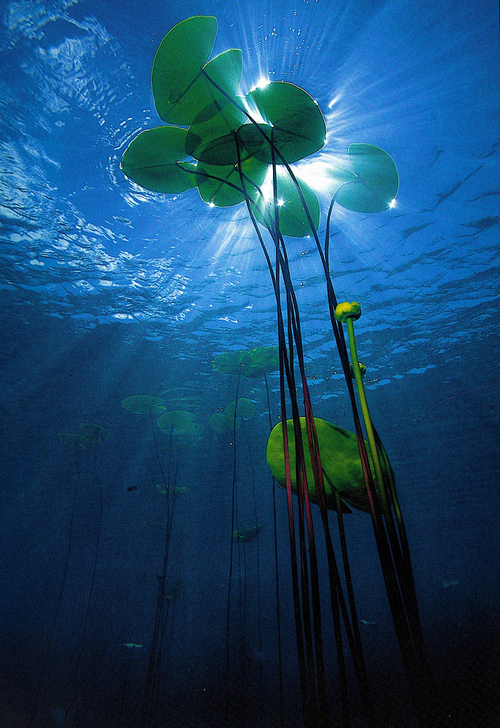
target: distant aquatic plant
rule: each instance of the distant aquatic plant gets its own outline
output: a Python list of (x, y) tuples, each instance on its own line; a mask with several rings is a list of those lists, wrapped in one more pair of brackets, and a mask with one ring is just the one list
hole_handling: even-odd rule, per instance
[[(216, 18), (196, 15), (179, 23), (168, 32), (158, 48), (152, 69), (152, 87), (156, 110), (166, 124), (140, 133), (125, 150), (121, 165), (124, 175), (147, 190), (178, 195), (196, 187), (202, 199), (211, 206), (224, 207), (245, 204), (267, 263), (276, 300), (278, 349), (222, 353), (213, 364), (222, 373), (258, 377), (278, 368), (280, 373), (281, 423), (272, 431), (268, 446), (268, 462), (275, 477), (286, 486), (299, 669), (304, 722), (307, 727), (329, 725), (322, 631), (318, 560), (310, 501), (318, 503), (324, 529), (333, 621), (338, 659), (343, 726), (350, 725), (350, 703), (343, 642), (347, 640), (368, 724), (375, 725), (375, 720), (350, 574), (344, 529), (342, 500), (371, 514), (384, 581), (419, 726), (435, 725), (433, 685), (421, 629), (408, 544), (390, 461), (371, 421), (354, 340), (353, 322), (362, 313), (358, 304), (338, 304), (329, 270), (330, 225), (334, 203), (354, 212), (375, 213), (391, 208), (400, 184), (395, 163), (383, 149), (367, 143), (352, 143), (348, 149), (349, 168), (330, 163), (320, 185), (330, 193), (323, 244), (318, 234), (322, 208), (317, 195), (295, 164), (324, 148), (327, 136), (325, 120), (317, 102), (304, 90), (289, 82), (275, 81), (253, 89), (244, 96), (237, 95), (242, 75), (242, 51), (232, 48), (210, 59), (217, 32)], [(285, 236), (314, 238), (324, 273), (328, 312), (352, 408), (355, 434), (314, 417), (305, 370), (300, 314), (289, 265)], [(327, 507), (336, 508), (345, 579), (340, 577), (332, 542)], [(209, 420), (212, 428), (222, 432), (229, 428), (229, 415), (218, 413)], [(344, 469), (352, 468), (348, 484), (339, 481), (339, 462)], [(296, 394), (302, 387), (303, 415)], [(348, 332), (351, 361), (345, 339), (344, 326)], [(298, 496), (298, 508), (294, 510), (293, 492)], [(287, 407), (291, 407), (292, 418), (287, 420)], [(233, 432), (238, 426), (233, 412)]]

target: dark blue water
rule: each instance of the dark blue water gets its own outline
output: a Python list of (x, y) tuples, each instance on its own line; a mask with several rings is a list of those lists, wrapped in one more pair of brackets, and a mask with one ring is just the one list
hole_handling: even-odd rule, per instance
[[(214, 52), (242, 48), (244, 93), (262, 76), (296, 83), (317, 99), (330, 131), (325, 149), (307, 161), (309, 176), (356, 141), (383, 147), (397, 163), (401, 185), (395, 208), (371, 216), (338, 208), (333, 217), (331, 269), (338, 300), (359, 300), (364, 311), (356, 330), (371, 412), (391, 459), (408, 532), (425, 638), (449, 727), (498, 726), (499, 613), (498, 390), (498, 250), (499, 236), (498, 9), (495, 2), (374, 0), (287, 2), (113, 2), (2, 2), (0, 106), (0, 279), (2, 384), (0, 390), (2, 487), (0, 649), (0, 724), (6, 728), (145, 728), (265, 728), (302, 726), (293, 611), (285, 491), (273, 484), (265, 459), (267, 436), (280, 415), (278, 372), (250, 380), (214, 371), (212, 360), (224, 351), (276, 345), (276, 305), (262, 252), (243, 208), (209, 209), (193, 189), (183, 195), (156, 195), (131, 184), (120, 171), (121, 155), (136, 133), (159, 124), (150, 88), (151, 65), (159, 41), (174, 24), (194, 14), (216, 15), (220, 24)], [(416, 726), (382, 579), (369, 515), (357, 511), (345, 518), (355, 591), (378, 725), (390, 728)], [(324, 281), (313, 240), (289, 238), (286, 242), (301, 310), (307, 373), (315, 414), (352, 431), (352, 417), (328, 318)], [(161, 397), (168, 410), (187, 410), (196, 417), (197, 431), (172, 438), (150, 417), (123, 408), (122, 399), (139, 394)], [(254, 401), (257, 413), (234, 433), (215, 433), (208, 420), (238, 395)], [(325, 585), (324, 633), (331, 726), (340, 726), (338, 672)], [(64, 437), (90, 422), (107, 429), (106, 438), (85, 448)], [(251, 543), (231, 542), (231, 530), (264, 525)], [(365, 726), (356, 688), (352, 686), (353, 726)], [(162, 636), (154, 632), (164, 576)], [(320, 574), (326, 585), (324, 546), (319, 536)]]

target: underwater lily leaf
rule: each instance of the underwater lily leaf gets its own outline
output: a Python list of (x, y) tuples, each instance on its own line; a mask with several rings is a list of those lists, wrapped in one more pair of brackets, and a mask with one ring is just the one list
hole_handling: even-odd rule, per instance
[(190, 493), (190, 488), (181, 486), (167, 486), (159, 484), (156, 484), (157, 491), (160, 493), (168, 496), (173, 495), (177, 496), (178, 495), (182, 495)]
[[(322, 468), (324, 473), (324, 483), (327, 507), (336, 510), (335, 490), (352, 507), (365, 512), (371, 512), (362, 469), (356, 434), (346, 430), (320, 418), (314, 418), (319, 447)], [(273, 429), (269, 437), (266, 455), (267, 461), (273, 475), (280, 484), (286, 485), (284, 449), (282, 424), (278, 423)], [(318, 503), (311, 460), (309, 450), (305, 417), (300, 418), (309, 494), (312, 502)], [(295, 440), (293, 420), (287, 420), (290, 462), (295, 463)], [(296, 493), (295, 467), (291, 466), (292, 491)], [(370, 466), (373, 474), (373, 466), (368, 446), (367, 449)], [(382, 463), (383, 470), (387, 467), (387, 463)]]
[(178, 127), (169, 127), (163, 126), (142, 132), (133, 140), (124, 153), (121, 164), (121, 168), (125, 175), (141, 186), (151, 191), (167, 193), (181, 193), (196, 186), (196, 177), (192, 174), (196, 168), (193, 164), (179, 162), (188, 156), (185, 149), (186, 130)]
[(158, 48), (155, 56), (152, 73), (152, 88), (156, 108), (161, 118), (171, 123), (187, 124), (191, 122), (194, 117), (185, 120), (177, 110), (183, 95), (200, 73), (200, 69), (205, 65), (212, 51), (218, 27), (217, 20), (214, 16), (193, 16), (175, 25), (163, 39)]
[(242, 181), (238, 165), (218, 166), (199, 163), (196, 171), (200, 195), (205, 202), (221, 207), (225, 207), (238, 204), (245, 200), (247, 196), (254, 199), (258, 196), (260, 187), (264, 180), (267, 173), (268, 165), (251, 158), (244, 161), (241, 165)]
[(340, 186), (348, 182), (355, 181), (358, 179), (356, 175), (353, 171), (342, 167), (333, 166), (327, 168), (325, 171), (325, 192), (332, 195), (337, 192)]
[(226, 408), (226, 412), (229, 417), (233, 418), (235, 414), (243, 419), (251, 419), (255, 415), (256, 409), (255, 404), (246, 398), (237, 398), (239, 399), (229, 402)]
[[(161, 118), (170, 123), (184, 125), (191, 124), (199, 113), (214, 100), (226, 101), (225, 93), (234, 96), (241, 80), (242, 66), (242, 54), (240, 49), (230, 49), (218, 55), (208, 63), (206, 62), (213, 46), (212, 36), (207, 33), (205, 37), (205, 46), (202, 53), (191, 54), (193, 39), (188, 32), (186, 38), (185, 27), (179, 28), (190, 21), (197, 21), (193, 25), (198, 26), (200, 20), (208, 21), (212, 18), (197, 16), (177, 25), (169, 32), (160, 45), (154, 62), (152, 76), (153, 93), (157, 110)], [(173, 73), (173, 68), (178, 70), (177, 75)], [(211, 42), (208, 54), (205, 52)]]
[[(326, 501), (328, 509), (338, 510), (335, 492), (332, 487), (351, 505), (354, 496), (361, 510), (370, 510), (359, 454), (356, 435), (319, 418), (314, 418), (318, 439), (322, 467), (325, 474), (324, 482)], [(286, 486), (285, 462), (282, 423), (278, 423), (272, 430), (268, 440), (266, 455), (267, 462), (273, 476), (281, 485)], [(312, 503), (318, 503), (313, 471), (309, 450), (305, 417), (300, 418), (309, 495)], [(287, 423), (289, 454), (291, 466), (291, 484), (293, 493), (297, 494), (296, 470), (294, 465), (296, 454), (293, 420), (289, 419)]]
[(349, 148), (350, 159), (357, 179), (340, 187), (336, 197), (336, 202), (346, 208), (354, 211), (368, 213), (381, 211), (389, 208), (391, 203), (397, 195), (399, 184), (399, 178), (395, 163), (387, 153), (378, 147), (368, 144), (351, 144)]
[(157, 422), (159, 428), (164, 431), (169, 430), (179, 434), (199, 434), (200, 426), (197, 422), (197, 417), (195, 414), (188, 411), (178, 410), (164, 412), (158, 417)]
[[(253, 124), (244, 124), (238, 131), (239, 138), (250, 154), (260, 160), (269, 164), (273, 161), (271, 145), (271, 139), (276, 149), (287, 163), (295, 162), (316, 152), (324, 146), (326, 139), (326, 124), (322, 113), (317, 103), (309, 94), (299, 87), (287, 82), (275, 81), (262, 88), (256, 88), (245, 96), (250, 109), (256, 108), (265, 123), (257, 126)], [(276, 155), (275, 163), (280, 164), (284, 162)]]
[(79, 434), (88, 440), (89, 444), (97, 444), (103, 440), (111, 440), (112, 436), (111, 432), (105, 428), (97, 424), (91, 423), (82, 423), (79, 427)]
[(58, 438), (61, 443), (77, 449), (84, 449), (92, 444), (84, 435), (75, 433), (58, 433)]
[(124, 399), (121, 404), (124, 408), (139, 414), (158, 414), (165, 410), (163, 404), (164, 400), (162, 398), (146, 395), (133, 395)]
[(213, 362), (213, 368), (224, 374), (240, 374), (249, 378), (258, 378), (269, 372), (279, 369), (279, 351), (278, 347), (258, 347), (250, 350), (241, 350), (223, 353), (215, 358)]
[[(296, 185), (287, 173), (278, 174), (277, 183), (278, 212), (279, 216), (279, 229), (282, 235), (294, 237), (304, 237), (312, 234), (311, 226), (307, 217), (304, 206), (298, 192)], [(316, 231), (318, 227), (320, 218), (320, 207), (318, 199), (315, 193), (305, 182), (297, 180), (305, 200), (306, 205)], [(267, 201), (259, 196), (255, 215), (258, 221), (272, 229), (274, 224), (274, 206), (272, 200)]]
[(232, 432), (240, 428), (240, 422), (233, 417), (228, 416), (225, 412), (217, 412), (212, 415), (209, 420), (209, 424), (213, 430), (219, 433), (223, 433)]
[(230, 535), (233, 541), (243, 543), (247, 543), (251, 541), (257, 537), (260, 532), (264, 529), (264, 525), (256, 525), (256, 526), (234, 530)]
[[(185, 146), (187, 153), (198, 160), (208, 164), (219, 165), (237, 164), (239, 158), (236, 146), (235, 132), (243, 123), (246, 117), (244, 113), (228, 99), (221, 99), (211, 103), (199, 113), (189, 128)], [(242, 149), (239, 157), (244, 159), (250, 155)], [(242, 100), (237, 98), (234, 100), (241, 105)]]

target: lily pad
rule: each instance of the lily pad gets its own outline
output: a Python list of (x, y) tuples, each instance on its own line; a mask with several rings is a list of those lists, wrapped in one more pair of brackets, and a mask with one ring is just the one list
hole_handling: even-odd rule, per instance
[(196, 168), (193, 164), (180, 161), (188, 156), (185, 150), (186, 130), (175, 126), (170, 127), (164, 126), (142, 132), (133, 140), (124, 153), (121, 164), (121, 168), (125, 175), (144, 188), (155, 192), (172, 193), (180, 193), (197, 186), (196, 178), (193, 173)]
[(230, 401), (226, 407), (226, 412), (229, 417), (233, 418), (235, 414), (243, 419), (251, 419), (255, 415), (256, 409), (255, 404), (246, 398), (238, 398), (238, 400)]
[[(344, 502), (352, 507), (365, 512), (371, 512), (360, 459), (356, 434), (348, 431), (320, 418), (314, 418), (318, 440), (322, 468), (325, 476), (324, 483), (327, 507), (336, 510), (336, 490)], [(273, 429), (269, 437), (266, 455), (268, 464), (273, 475), (280, 484), (286, 485), (285, 466), (282, 423), (278, 423)], [(307, 438), (305, 418), (300, 418), (309, 494), (312, 502), (318, 502)], [(291, 478), (292, 490), (296, 493), (297, 488), (295, 470), (295, 440), (293, 420), (287, 420), (287, 427), (291, 468)], [(368, 448), (368, 456), (373, 473), (373, 468)]]
[(217, 19), (212, 16), (193, 16), (175, 25), (162, 40), (155, 56), (152, 74), (152, 87), (156, 108), (161, 118), (172, 123), (189, 124), (194, 118), (195, 114), (190, 118), (186, 118), (178, 112), (179, 105), (186, 91), (200, 74), (200, 70), (206, 63), (212, 51), (217, 31)]
[[(246, 118), (242, 110), (228, 99), (221, 99), (211, 103), (200, 112), (188, 130), (185, 148), (189, 154), (200, 161), (208, 164), (221, 165), (236, 164), (241, 157), (245, 158), (250, 155), (242, 149), (239, 158), (236, 143), (236, 130), (242, 125)], [(242, 99), (238, 102), (241, 106)]]
[(61, 443), (69, 446), (76, 449), (84, 449), (90, 445), (90, 443), (87, 438), (83, 435), (76, 433), (64, 433), (60, 432), (62, 433), (58, 433), (58, 438)]
[(164, 431), (166, 430), (170, 430), (178, 434), (199, 434), (200, 426), (197, 420), (197, 416), (192, 412), (180, 410), (165, 411), (158, 417), (157, 422), (159, 428)]
[[(287, 172), (278, 175), (277, 182), (277, 190), (279, 225), (279, 229), (282, 235), (293, 237), (304, 237), (313, 233), (306, 213), (305, 208), (295, 184)], [(305, 182), (298, 180), (298, 184), (300, 188), (315, 229), (319, 227), (320, 213), (320, 207), (318, 199), (315, 193)], [(274, 205), (272, 200), (266, 200), (259, 196), (256, 204), (257, 208), (255, 214), (259, 222), (272, 230), (274, 225)]]
[(357, 178), (339, 188), (336, 198), (336, 202), (347, 209), (365, 213), (378, 212), (389, 208), (391, 203), (396, 197), (399, 185), (399, 179), (396, 166), (392, 158), (384, 151), (378, 147), (368, 144), (350, 144), (349, 153), (352, 166)]
[(279, 351), (278, 347), (259, 347), (248, 350), (241, 350), (223, 353), (215, 358), (213, 362), (213, 367), (218, 371), (225, 374), (239, 374), (251, 378), (258, 378), (269, 372), (279, 369)]
[(240, 428), (240, 424), (238, 420), (230, 416), (224, 412), (216, 412), (210, 417), (209, 422), (210, 425), (213, 430), (219, 433), (225, 433), (232, 432)]
[(239, 165), (223, 166), (217, 166), (200, 163), (197, 168), (197, 176), (200, 195), (205, 202), (221, 207), (233, 206), (242, 202), (248, 197), (255, 199), (259, 195), (259, 191), (267, 173), (268, 166), (251, 157), (241, 163), (241, 175)]
[(100, 443), (103, 440), (111, 440), (112, 436), (111, 432), (105, 428), (97, 424), (91, 423), (82, 423), (79, 427), (79, 435), (83, 436), (91, 445)]
[(278, 153), (275, 157), (276, 164), (289, 163), (297, 161), (316, 152), (324, 146), (326, 139), (326, 127), (323, 115), (317, 103), (309, 94), (299, 87), (288, 82), (277, 81), (251, 91), (246, 98), (249, 109), (255, 108), (266, 124), (245, 124), (238, 131), (238, 136), (245, 147), (252, 156), (269, 164), (273, 161), (272, 144)]
[(242, 70), (242, 54), (240, 49), (232, 49), (225, 51), (206, 63), (212, 50), (217, 30), (217, 20), (210, 16), (194, 16), (174, 26), (165, 37), (159, 47), (154, 60), (152, 75), (152, 88), (157, 110), (161, 118), (170, 123), (184, 125), (191, 124), (199, 113), (215, 99), (225, 100), (225, 93), (234, 97), (240, 81)]
[(166, 409), (163, 405), (164, 399), (147, 395), (133, 395), (126, 398), (121, 403), (124, 408), (139, 414), (159, 414)]

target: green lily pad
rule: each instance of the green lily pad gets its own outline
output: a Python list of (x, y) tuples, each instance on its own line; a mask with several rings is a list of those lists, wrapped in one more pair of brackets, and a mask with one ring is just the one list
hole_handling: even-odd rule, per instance
[(226, 412), (229, 417), (233, 418), (235, 414), (243, 419), (251, 419), (255, 415), (256, 409), (255, 404), (246, 398), (242, 397), (228, 403), (226, 407)]
[(246, 96), (248, 106), (257, 110), (266, 124), (244, 124), (237, 132), (242, 143), (251, 155), (268, 164), (273, 162), (271, 142), (282, 157), (276, 155), (275, 162), (280, 165), (284, 161), (291, 163), (313, 154), (324, 146), (326, 139), (326, 127), (323, 115), (317, 103), (309, 94), (299, 87), (287, 82), (277, 81), (269, 84), (263, 88), (256, 88)]
[(209, 420), (209, 424), (213, 430), (219, 433), (225, 433), (232, 432), (239, 429), (240, 425), (239, 421), (224, 412), (217, 412), (212, 415)]
[(144, 188), (157, 192), (170, 193), (181, 193), (196, 186), (196, 178), (193, 173), (196, 168), (194, 164), (180, 162), (188, 156), (185, 149), (186, 130), (175, 126), (170, 127), (164, 126), (142, 132), (133, 140), (123, 155), (121, 167), (125, 175)]
[(392, 158), (384, 151), (378, 147), (368, 144), (350, 144), (349, 153), (352, 166), (357, 178), (339, 188), (336, 198), (336, 202), (347, 209), (365, 213), (378, 212), (389, 208), (391, 203), (396, 197), (399, 185), (399, 179), (396, 166)]
[(158, 427), (163, 431), (168, 430), (178, 434), (188, 435), (189, 434), (199, 434), (201, 428), (197, 420), (197, 416), (192, 412), (180, 410), (165, 411), (158, 417), (157, 422)]
[(200, 163), (197, 167), (197, 176), (200, 195), (205, 202), (221, 207), (225, 207), (239, 204), (248, 197), (254, 199), (258, 196), (260, 188), (267, 173), (268, 166), (257, 160), (250, 158), (241, 163), (241, 176), (238, 165), (222, 166), (209, 165)]
[[(174, 26), (161, 43), (154, 60), (152, 76), (152, 85), (156, 108), (161, 118), (170, 123), (184, 125), (191, 124), (199, 113), (213, 101), (219, 99), (225, 101), (224, 92), (234, 97), (240, 81), (242, 70), (242, 54), (240, 49), (229, 49), (206, 63), (212, 49), (218, 24), (214, 17), (196, 16)], [(219, 88), (213, 85), (212, 80)]]
[[(295, 184), (288, 173), (278, 174), (277, 183), (277, 193), (279, 216), (279, 227), (281, 234), (293, 237), (304, 237), (313, 233), (303, 204)], [(297, 180), (316, 231), (319, 225), (320, 215), (320, 207), (318, 199), (314, 191), (303, 181)], [(255, 213), (257, 220), (272, 230), (274, 223), (274, 205), (272, 200), (267, 201), (260, 196), (257, 201)]]
[(337, 192), (340, 186), (348, 182), (354, 181), (358, 180), (354, 172), (348, 169), (341, 167), (332, 167), (325, 169), (325, 176), (324, 185), (326, 193), (332, 195)]
[(171, 123), (186, 124), (191, 123), (194, 117), (186, 119), (178, 111), (179, 105), (186, 91), (193, 83), (200, 73), (200, 69), (205, 65), (212, 51), (217, 31), (217, 18), (210, 16), (193, 16), (175, 25), (162, 40), (155, 56), (152, 74), (152, 87), (156, 108), (161, 118)]
[[(320, 418), (314, 418), (318, 440), (321, 462), (324, 474), (324, 483), (327, 507), (336, 510), (336, 490), (345, 502), (352, 507), (365, 512), (371, 512), (360, 459), (356, 435)], [(286, 485), (284, 448), (282, 423), (278, 423), (273, 429), (269, 437), (266, 454), (267, 462), (275, 479), (282, 485)], [(318, 501), (308, 443), (305, 417), (300, 419), (309, 494), (312, 502), (318, 503)], [(297, 492), (295, 464), (295, 440), (293, 420), (287, 420), (287, 427), (291, 468), (291, 483), (293, 492)], [(373, 468), (368, 449), (368, 455), (372, 472)]]
[(90, 446), (91, 442), (84, 435), (75, 433), (58, 433), (58, 438), (61, 443), (77, 449), (84, 449)]
[(279, 351), (278, 347), (259, 347), (249, 350), (241, 350), (223, 353), (215, 358), (213, 362), (213, 367), (218, 371), (225, 374), (243, 375), (249, 378), (258, 378), (269, 372), (279, 369)]
[(79, 427), (79, 435), (80, 435), (87, 439), (89, 444), (97, 444), (104, 440), (111, 440), (112, 436), (111, 432), (105, 428), (97, 424), (91, 423), (82, 423)]
[[(186, 151), (199, 161), (215, 165), (223, 165), (236, 164), (239, 159), (249, 157), (248, 153), (242, 149), (239, 158), (236, 146), (235, 133), (244, 121), (246, 117), (239, 107), (227, 99), (221, 99), (211, 103), (199, 113), (189, 128), (186, 140)], [(241, 100), (235, 99), (241, 106)]]

